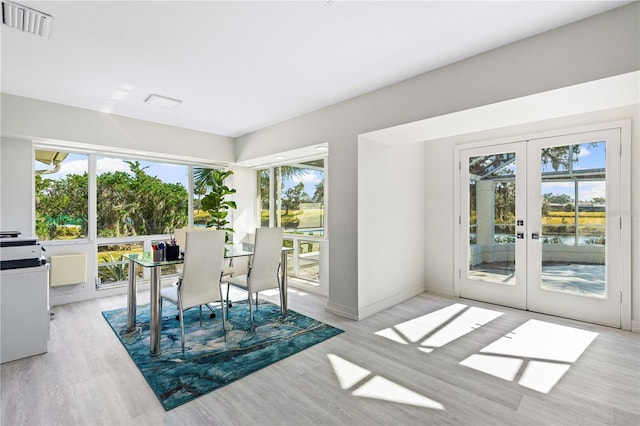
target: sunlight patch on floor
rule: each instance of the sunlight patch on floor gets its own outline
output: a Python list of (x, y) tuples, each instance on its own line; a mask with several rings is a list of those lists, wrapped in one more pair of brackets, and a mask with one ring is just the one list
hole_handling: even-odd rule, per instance
[(421, 395), (380, 376), (374, 376), (373, 378), (351, 393), (356, 396), (384, 400), (392, 402), (434, 409), (440, 410), (444, 410), (444, 406), (437, 402)]
[(514, 380), (521, 367), (524, 362), (522, 359), (510, 358), (490, 355), (474, 354), (461, 362), (460, 364), (505, 380), (510, 381)]
[(522, 386), (535, 390), (542, 393), (548, 393), (572, 366), (569, 364), (554, 363), (538, 361), (529, 361), (529, 362), (518, 383)]
[(598, 333), (536, 320), (530, 320), (508, 334), (481, 350), (480, 352), (516, 356), (564, 362), (575, 362), (596, 337)]
[[(308, 293), (304, 291), (292, 288), (293, 287), (288, 287), (288, 292), (296, 294), (300, 296), (304, 296), (308, 295)], [(279, 294), (279, 290), (274, 289), (275, 294)]]
[(497, 311), (455, 303), (436, 311), (376, 332), (375, 334), (401, 344), (419, 344), (418, 349), (429, 354), (434, 348), (440, 348), (484, 325), (503, 314)]
[(350, 390), (353, 396), (375, 399), (397, 403), (440, 410), (444, 410), (444, 406), (440, 403), (422, 395), (379, 375), (375, 375), (370, 371), (358, 365), (333, 354), (327, 354), (329, 360), (334, 371), (343, 390)]
[(363, 380), (371, 374), (371, 371), (365, 369), (359, 366), (333, 354), (328, 354), (331, 365), (339, 381), (341, 388), (345, 390), (354, 386), (359, 382)]
[(518, 381), (519, 385), (547, 394), (552, 389), (595, 339), (598, 333), (536, 320), (529, 320), (524, 324), (482, 349), (480, 354), (474, 354), (464, 360), (459, 364), (508, 381)]

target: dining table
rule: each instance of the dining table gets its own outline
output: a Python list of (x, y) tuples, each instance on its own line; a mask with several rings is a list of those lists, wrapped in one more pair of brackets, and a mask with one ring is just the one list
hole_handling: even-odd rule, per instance
[[(121, 335), (128, 335), (141, 332), (141, 327), (137, 326), (136, 320), (137, 312), (137, 284), (138, 266), (150, 269), (150, 318), (149, 322), (150, 348), (150, 353), (153, 357), (161, 354), (160, 344), (162, 323), (161, 318), (161, 283), (162, 267), (166, 266), (183, 264), (185, 260), (182, 256), (174, 260), (159, 260), (152, 251), (142, 253), (129, 253), (121, 255), (129, 261), (128, 276), (127, 315), (127, 327), (119, 331)], [(293, 248), (282, 247), (280, 273), (280, 295), (281, 309), (283, 316), (287, 311), (287, 290), (288, 286), (287, 273), (287, 262), (288, 254)], [(229, 245), (225, 249), (224, 258), (232, 260), (236, 258), (253, 256), (253, 250)]]

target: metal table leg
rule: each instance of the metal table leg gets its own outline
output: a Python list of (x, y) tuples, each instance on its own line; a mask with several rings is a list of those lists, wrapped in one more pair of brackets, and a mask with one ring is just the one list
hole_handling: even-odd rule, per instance
[(155, 357), (161, 353), (160, 343), (161, 331), (161, 301), (160, 288), (161, 266), (156, 266), (151, 268), (150, 297), (150, 354)]
[(141, 331), (140, 327), (136, 327), (137, 303), (137, 264), (133, 260), (129, 259), (128, 282), (128, 291), (127, 314), (127, 325), (126, 329), (120, 331), (121, 334), (128, 334)]
[(288, 287), (287, 258), (287, 251), (282, 250), (281, 256), (280, 287), (281, 311), (284, 316), (287, 312), (287, 291)]

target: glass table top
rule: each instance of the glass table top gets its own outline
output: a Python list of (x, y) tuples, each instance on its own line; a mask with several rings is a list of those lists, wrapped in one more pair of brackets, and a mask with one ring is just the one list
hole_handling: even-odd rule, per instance
[[(122, 254), (123, 258), (133, 261), (142, 266), (147, 267), (151, 267), (173, 265), (184, 263), (184, 259), (181, 257), (175, 260), (170, 260), (154, 261), (153, 252), (149, 251), (150, 252)], [(239, 247), (236, 247), (232, 245), (227, 245), (225, 248), (225, 258), (232, 258), (246, 256), (250, 256), (254, 253), (251, 251), (243, 250)]]

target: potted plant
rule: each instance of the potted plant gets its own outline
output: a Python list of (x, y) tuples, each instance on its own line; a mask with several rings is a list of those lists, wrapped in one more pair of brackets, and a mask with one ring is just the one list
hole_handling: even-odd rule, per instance
[(236, 201), (228, 200), (225, 197), (236, 193), (236, 190), (227, 186), (224, 182), (226, 178), (234, 173), (230, 170), (225, 171), (216, 169), (208, 169), (207, 184), (209, 191), (201, 200), (202, 209), (207, 211), (210, 215), (212, 219), (206, 225), (213, 228), (226, 231), (225, 242), (229, 244), (232, 240), (231, 235), (234, 231), (230, 226), (230, 222), (226, 219), (230, 209), (237, 209)]

